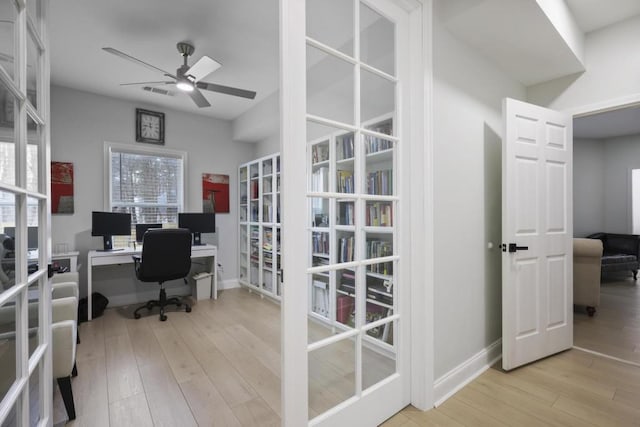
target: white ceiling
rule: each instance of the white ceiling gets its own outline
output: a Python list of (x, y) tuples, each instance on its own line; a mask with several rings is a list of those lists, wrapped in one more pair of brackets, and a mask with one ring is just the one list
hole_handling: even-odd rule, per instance
[(631, 107), (604, 112), (574, 119), (573, 126), (573, 130), (574, 138), (599, 139), (605, 139), (640, 134), (640, 105)]
[(582, 31), (586, 33), (603, 28), (610, 25), (640, 14), (640, 0), (565, 0), (575, 19)]
[[(187, 111), (228, 120), (236, 118), (278, 89), (278, 0), (191, 0), (187, 2), (147, 0), (56, 0), (51, 3), (50, 35), (52, 84), (158, 106)], [(257, 91), (255, 100), (202, 91), (212, 106), (198, 109), (191, 99), (171, 86), (177, 96), (171, 97), (142, 91), (142, 86), (120, 86), (120, 83), (167, 80), (162, 75), (103, 51), (102, 47), (112, 47), (172, 73), (183, 63), (175, 46), (178, 41), (191, 41), (195, 46), (195, 51), (188, 64), (192, 64), (203, 55), (210, 56), (222, 64), (221, 68), (210, 75), (203, 81)]]

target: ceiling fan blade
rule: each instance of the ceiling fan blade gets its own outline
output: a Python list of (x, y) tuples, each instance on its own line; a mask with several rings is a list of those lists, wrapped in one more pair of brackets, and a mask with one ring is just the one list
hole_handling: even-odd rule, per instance
[(197, 82), (196, 85), (198, 88), (211, 91), (225, 94), (235, 96), (242, 97), (250, 99), (254, 99), (257, 93), (254, 91), (245, 90), (216, 84), (203, 82)]
[(211, 58), (207, 56), (203, 56), (193, 65), (185, 72), (185, 75), (190, 75), (194, 77), (195, 81), (198, 81), (205, 77), (214, 71), (221, 67), (221, 64)]
[(196, 88), (194, 88), (194, 90), (190, 92), (187, 93), (196, 104), (199, 108), (207, 107), (211, 105), (204, 96), (201, 91), (200, 91)]
[(103, 47), (102, 49), (107, 52), (143, 66), (151, 70), (162, 73), (166, 76), (176, 79), (177, 77), (170, 73), (166, 71), (147, 63), (125, 53), (113, 48), (109, 47)]
[(177, 82), (173, 81), (149, 81), (147, 82), (143, 82), (125, 83), (121, 83), (120, 86), (140, 85), (153, 85), (170, 84), (174, 84)]

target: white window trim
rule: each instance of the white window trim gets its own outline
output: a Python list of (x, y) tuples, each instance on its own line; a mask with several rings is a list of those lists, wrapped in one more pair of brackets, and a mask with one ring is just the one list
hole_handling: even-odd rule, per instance
[(178, 196), (179, 212), (184, 210), (187, 202), (186, 195), (186, 178), (188, 175), (188, 170), (187, 161), (188, 157), (187, 152), (179, 150), (174, 150), (160, 147), (110, 142), (104, 141), (104, 154), (103, 158), (104, 164), (104, 207), (105, 211), (111, 211), (112, 206), (111, 193), (111, 178), (112, 174), (111, 165), (111, 156), (113, 152), (122, 152), (134, 154), (157, 155), (181, 159), (183, 164), (182, 172), (182, 176), (178, 185), (179, 192)]

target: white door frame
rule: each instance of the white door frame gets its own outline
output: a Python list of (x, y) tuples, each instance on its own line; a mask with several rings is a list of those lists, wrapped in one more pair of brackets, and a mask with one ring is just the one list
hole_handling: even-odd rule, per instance
[[(411, 332), (411, 403), (423, 410), (433, 407), (433, 206), (432, 164), (433, 154), (431, 125), (432, 121), (431, 26), (432, 0), (390, 0), (410, 12), (410, 86), (415, 97), (411, 101), (410, 138), (412, 143), (406, 153), (410, 158), (410, 170), (407, 174), (412, 180), (405, 190), (411, 194), (407, 204), (410, 214), (411, 241), (403, 243), (411, 252), (404, 259), (410, 263), (408, 283), (411, 297), (410, 312)], [(305, 0), (280, 0), (280, 36), (281, 56), (280, 81), (281, 145), (285, 141), (300, 141), (286, 150), (281, 146), (283, 175), (282, 180), (283, 218), (286, 218), (287, 229), (304, 229), (306, 225), (306, 204), (301, 202), (299, 197), (287, 197), (288, 194), (306, 194), (306, 180), (295, 178), (305, 175), (306, 135), (306, 97), (299, 95), (305, 90)], [(307, 350), (307, 324), (298, 320), (307, 317), (307, 303), (287, 303), (287, 301), (307, 301), (307, 287), (293, 286), (288, 277), (305, 277), (307, 261), (305, 251), (300, 251), (292, 241), (289, 245), (283, 234), (283, 291), (281, 323), (282, 403), (282, 426), (299, 426), (308, 424), (308, 390), (302, 390), (308, 375)], [(285, 325), (297, 322), (298, 328), (285, 335)]]
[[(16, 7), (13, 44), (15, 57), (14, 77), (0, 68), (0, 79), (14, 98), (14, 133), (11, 138), (15, 146), (15, 185), (0, 185), (0, 190), (15, 195), (15, 280), (12, 286), (0, 293), (0, 305), (15, 302), (14, 309), (16, 316), (14, 337), (16, 350), (15, 380), (0, 402), (0, 422), (4, 423), (15, 408), (15, 422), (24, 425), (52, 426), (51, 305), (51, 292), (48, 286), (47, 267), (51, 259), (50, 222), (50, 63), (48, 32), (49, 0), (16, 0), (8, 3), (8, 7)], [(38, 271), (28, 275), (28, 260), (27, 215), (29, 198), (37, 200), (38, 234)], [(30, 355), (29, 344), (29, 306), (28, 289), (34, 285), (38, 293), (36, 346)], [(29, 144), (37, 145), (37, 189), (29, 188), (27, 180), (27, 148)], [(28, 64), (36, 69), (36, 106), (27, 95), (28, 83), (27, 67), (29, 46), (36, 50), (36, 63)], [(28, 135), (27, 119), (38, 126), (40, 131), (34, 138)], [(38, 397), (30, 393), (30, 380), (38, 376)], [(40, 16), (31, 16), (32, 11), (39, 12)], [(38, 416), (37, 423), (31, 416)]]

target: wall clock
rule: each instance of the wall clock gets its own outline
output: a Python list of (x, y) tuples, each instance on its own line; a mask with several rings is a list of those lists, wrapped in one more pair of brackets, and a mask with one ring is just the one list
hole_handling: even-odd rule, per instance
[(136, 108), (136, 141), (157, 144), (164, 144), (165, 140), (165, 117), (164, 113)]

